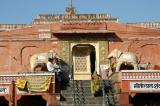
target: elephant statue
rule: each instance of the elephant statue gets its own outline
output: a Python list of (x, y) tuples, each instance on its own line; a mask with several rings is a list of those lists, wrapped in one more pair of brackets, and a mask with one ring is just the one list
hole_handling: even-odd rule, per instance
[(31, 70), (34, 70), (35, 66), (39, 64), (46, 64), (48, 62), (48, 58), (59, 58), (57, 54), (54, 50), (50, 50), (49, 52), (39, 53), (35, 54), (31, 56), (30, 61)]
[(114, 58), (116, 59), (116, 67), (115, 71), (118, 72), (119, 71), (122, 64), (129, 64), (133, 66), (135, 71), (136, 70), (138, 69), (138, 62), (137, 57), (134, 53), (128, 52), (123, 52), (117, 49), (114, 49), (108, 56), (107, 58), (109, 59)]

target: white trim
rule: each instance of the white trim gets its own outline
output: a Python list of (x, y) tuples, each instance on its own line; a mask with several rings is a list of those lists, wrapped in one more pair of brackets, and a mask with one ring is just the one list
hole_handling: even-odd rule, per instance
[(119, 71), (123, 73), (124, 72), (132, 73), (137, 72), (147, 72), (152, 73), (159, 72), (160, 74), (160, 70), (121, 70)]
[(37, 75), (41, 76), (45, 76), (49, 75), (54, 76), (56, 74), (52, 73), (21, 73), (23, 74), (19, 73), (21, 74), (0, 74), (0, 77), (17, 77), (30, 76), (37, 76)]
[(123, 79), (122, 77), (122, 81), (125, 81), (123, 80), (128, 81), (133, 80), (131, 81), (135, 80), (133, 81), (137, 80), (141, 80), (145, 81), (143, 80), (148, 81), (152, 81), (150, 80), (154, 81), (152, 80), (159, 81), (160, 81), (160, 79), (159, 78), (149, 79), (148, 78), (144, 79), (145, 78), (141, 79)]

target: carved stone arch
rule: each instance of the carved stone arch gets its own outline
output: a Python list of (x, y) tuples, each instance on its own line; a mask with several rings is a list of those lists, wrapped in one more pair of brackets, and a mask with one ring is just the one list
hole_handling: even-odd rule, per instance
[(123, 63), (125, 62), (121, 63), (120, 68), (118, 69), (123, 70), (134, 70), (135, 68), (136, 66), (137, 68), (137, 65), (132, 63)]
[(2, 60), (4, 61), (0, 61), (0, 71), (3, 71), (3, 74), (5, 69), (5, 73), (6, 72), (10, 70), (10, 65), (11, 65), (10, 61), (11, 57), (10, 55), (9, 48), (6, 46), (0, 46), (0, 56), (1, 60)]
[(147, 44), (142, 45), (138, 48), (142, 48), (146, 46), (156, 46), (160, 45), (160, 44), (147, 43)]
[(152, 43), (148, 43), (146, 44), (140, 45), (137, 49), (136, 53), (137, 51), (139, 54), (138, 58), (139, 56), (139, 63), (143, 63), (142, 64), (144, 63), (148, 63), (149, 62), (153, 64), (158, 64), (159, 62), (158, 63), (159, 59), (160, 56), (159, 55), (160, 48), (160, 44)]
[(21, 65), (23, 62), (23, 57), (22, 59), (23, 53), (23, 51), (27, 48), (39, 48), (36, 46), (24, 46), (21, 50), (20, 54), (21, 60)]
[(37, 52), (37, 48), (39, 47), (35, 46), (24, 46), (21, 50), (20, 55), (21, 59), (20, 63), (21, 63), (22, 66), (23, 64), (23, 68), (28, 69), (29, 69), (30, 63), (30, 58), (32, 55), (33, 54), (36, 52)]

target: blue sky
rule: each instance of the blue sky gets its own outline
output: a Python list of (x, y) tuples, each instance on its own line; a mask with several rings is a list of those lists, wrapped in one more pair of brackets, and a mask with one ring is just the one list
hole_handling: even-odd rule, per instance
[[(155, 22), (160, 22), (160, 0), (73, 0), (73, 6), (77, 8), (76, 9), (78, 13), (107, 13), (112, 14), (113, 17), (117, 17), (118, 18), (120, 22), (150, 22), (148, 21)], [(0, 0), (0, 23), (3, 24), (27, 24), (31, 23), (33, 18), (34, 18), (39, 14), (60, 14), (65, 13), (65, 9), (68, 4), (69, 4), (69, 0)]]

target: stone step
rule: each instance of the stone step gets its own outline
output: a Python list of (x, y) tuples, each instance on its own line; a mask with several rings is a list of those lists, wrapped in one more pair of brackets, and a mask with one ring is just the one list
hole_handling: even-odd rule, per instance
[[(78, 83), (78, 82), (83, 84), (84, 85), (90, 85), (91, 84), (91, 80), (88, 80), (76, 81), (77, 80), (73, 81), (74, 80), (70, 81), (70, 85), (71, 84), (75, 83), (74, 84)], [(112, 82), (108, 80), (101, 80), (100, 83), (101, 84), (111, 85)]]
[[(73, 104), (63, 103), (61, 103), (61, 106), (105, 106), (107, 105), (99, 104), (79, 104), (81, 105), (77, 104), (78, 105)], [(107, 106), (112, 106), (110, 105), (109, 105)], [(115, 106), (115, 105), (114, 104), (114, 106)]]
[(81, 94), (61, 94), (66, 98), (73, 98), (75, 96), (84, 96), (86, 98), (94, 98), (94, 95), (90, 94), (83, 94), (85, 95)]
[[(83, 88), (90, 88), (91, 86), (91, 84), (89, 83), (82, 82), (84, 83), (81, 84), (77, 83), (79, 84), (74, 83), (74, 85), (72, 84), (71, 83), (69, 88), (68, 86), (67, 89), (70, 88), (81, 88), (83, 85)], [(103, 86), (110, 88), (111, 90), (112, 86), (108, 83), (105, 83), (105, 85), (102, 81), (100, 84), (101, 89)]]
[(87, 80), (83, 81), (74, 81), (69, 83), (71, 84), (75, 84), (76, 86), (76, 84), (89, 85), (91, 84), (91, 81)]
[(89, 90), (80, 90), (76, 91), (61, 91), (62, 94), (76, 94), (78, 93), (83, 94), (81, 93), (86, 94), (91, 94), (92, 95), (91, 91)]
[[(91, 84), (90, 86), (91, 81), (88, 80), (84, 81), (75, 81), (71, 80), (70, 82), (70, 86), (66, 87), (66, 89), (61, 91), (62, 94), (66, 100), (62, 102), (61, 101), (61, 106), (103, 106), (105, 105), (101, 105), (104, 103), (106, 104), (105, 106), (120, 106), (118, 105), (117, 96), (113, 95), (113, 92), (108, 92), (106, 96), (105, 97), (104, 99), (101, 95), (101, 97), (94, 97), (93, 93), (92, 95), (91, 92), (90, 88)], [(110, 86), (108, 87), (112, 88), (109, 81), (101, 81), (100, 84), (101, 84), (100, 86), (104, 85), (105, 86)], [(77, 105), (73, 104), (79, 101), (78, 99), (80, 99), (80, 102), (82, 102), (85, 104)], [(83, 100), (84, 98), (84, 102)]]
[[(72, 83), (76, 84), (78, 82), (83, 82), (81, 83), (85, 85), (86, 84), (90, 84), (91, 82), (91, 80), (80, 80), (82, 81), (78, 80), (73, 80), (75, 81), (71, 80), (70, 83), (70, 84), (74, 84)], [(106, 83), (104, 84), (108, 85), (111, 85), (112, 82), (108, 80), (100, 80), (100, 84)]]
[[(102, 97), (94, 97), (93, 95), (91, 96), (84, 96), (85, 99), (92, 101), (93, 99), (93, 101), (96, 100), (102, 100), (104, 98)], [(67, 96), (63, 95), (66, 99), (67, 100), (73, 100), (75, 98), (80, 98), (78, 97), (73, 95), (71, 96)], [(106, 100), (108, 99), (106, 98), (105, 98)]]
[[(91, 105), (98, 104), (103, 104), (103, 101), (94, 101), (96, 102), (92, 101), (84, 101), (85, 104), (93, 104)], [(74, 102), (75, 101), (67, 102), (69, 101), (62, 103), (64, 104), (73, 104)], [(105, 100), (104, 102), (106, 102)]]
[[(93, 95), (91, 92), (91, 90), (86, 88), (85, 90), (85, 87), (82, 91), (81, 88), (79, 91), (69, 88), (71, 89), (66, 90), (62, 90), (61, 93), (65, 95), (66, 93), (66, 95), (71, 94), (82, 94)], [(111, 93), (105, 93), (106, 96), (117, 96), (115, 95), (114, 94), (110, 92)], [(102, 91), (101, 90), (101, 92), (102, 92)]]
[(66, 98), (77, 96), (85, 96), (86, 98), (90, 98), (94, 96), (91, 94), (62, 94), (65, 98), (68, 97)]
[[(103, 100), (103, 98), (101, 97), (85, 97), (85, 103), (88, 104), (98, 104), (96, 103), (101, 104), (103, 104), (101, 103), (106, 102), (107, 105), (107, 103), (110, 104), (116, 104), (114, 103), (118, 104), (118, 101), (112, 98), (109, 98), (109, 101), (108, 98), (105, 98), (104, 102)], [(74, 97), (70, 97), (72, 98), (66, 98), (66, 99), (65, 103), (69, 104), (74, 103)], [(75, 100), (77, 100), (76, 98)]]
[(91, 88), (89, 87), (85, 87), (81, 88), (81, 87), (76, 88), (72, 87), (73, 88), (68, 88), (65, 90), (60, 90), (63, 92), (74, 92), (78, 91), (89, 92), (91, 91)]
[(77, 84), (79, 85), (73, 84), (75, 85), (71, 85), (69, 86), (73, 88), (76, 87), (83, 87), (81, 86), (86, 87), (90, 87), (92, 85), (90, 84), (81, 84), (83, 85)]

